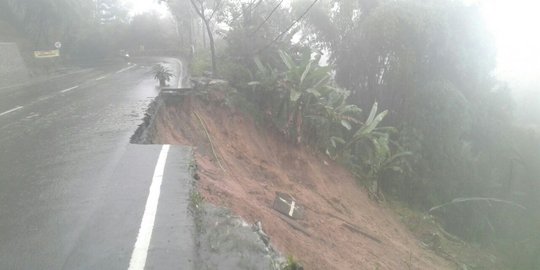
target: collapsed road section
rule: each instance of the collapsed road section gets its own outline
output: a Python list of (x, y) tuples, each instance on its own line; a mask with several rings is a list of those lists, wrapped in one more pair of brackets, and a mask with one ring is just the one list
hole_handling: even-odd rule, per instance
[[(292, 145), (283, 139), (283, 135), (262, 120), (256, 121), (241, 104), (235, 104), (236, 92), (223, 81), (206, 79), (197, 80), (196, 89), (176, 89), (163, 92), (152, 107), (139, 131), (132, 137), (133, 141), (152, 144), (191, 145), (194, 149), (194, 155), (197, 166), (196, 186), (192, 201), (201, 201), (203, 205), (225, 207), (229, 211), (202, 210), (211, 216), (195, 215), (197, 253), (199, 262), (210, 262), (200, 269), (269, 269), (262, 265), (252, 264), (251, 258), (267, 258), (266, 265), (276, 261), (285, 262), (282, 257), (274, 256), (276, 249), (291, 259), (277, 267), (300, 263), (308, 269), (404, 269), (412, 262), (419, 269), (451, 269), (450, 263), (430, 252), (422, 249), (418, 241), (389, 209), (385, 209), (370, 199), (351, 173), (331, 159), (302, 145)], [(243, 241), (245, 235), (236, 236), (236, 228), (243, 227), (257, 234), (253, 241)], [(222, 215), (243, 217), (239, 219), (218, 218)], [(233, 267), (227, 268), (216, 267), (220, 262)], [(226, 229), (219, 227), (230, 224)]]
[[(178, 220), (165, 218), (169, 224), (172, 235), (181, 235), (168, 240), (173, 245), (164, 253), (157, 248), (153, 253), (162, 258), (168, 257), (172, 258), (189, 257), (189, 261), (176, 269), (220, 269), (241, 269), (274, 270), (283, 269), (287, 261), (271, 246), (265, 233), (260, 223), (249, 224), (226, 209), (207, 203), (196, 189), (196, 183), (191, 180), (198, 178), (193, 154), (190, 150), (193, 145), (188, 142), (175, 144), (171, 146), (165, 142), (157, 141), (160, 132), (156, 129), (163, 121), (161, 112), (169, 106), (174, 107), (186, 96), (196, 95), (191, 88), (173, 87), (161, 88), (160, 95), (151, 102), (141, 124), (131, 138), (131, 142), (134, 147), (160, 147), (174, 149), (178, 152), (171, 160), (188, 160), (190, 156), (193, 161), (190, 168), (181, 165), (171, 168), (167, 167), (165, 171), (173, 169), (183, 172), (192, 172), (196, 177), (163, 178), (161, 192), (166, 192), (176, 197), (165, 196), (158, 202), (154, 193), (159, 193), (159, 188), (155, 183), (151, 184), (146, 207), (130, 264), (130, 270), (144, 269), (146, 252), (148, 248), (148, 263), (155, 266), (157, 261), (150, 252), (160, 245), (147, 247), (151, 237), (153, 242), (152, 230), (147, 223), (152, 221), (152, 217), (148, 218), (146, 212), (155, 212), (157, 207), (158, 216), (155, 221), (160, 225), (160, 212), (169, 212), (170, 216), (176, 216)], [(192, 232), (190, 241), (177, 242), (187, 237), (185, 233)], [(155, 268), (168, 269), (170, 263), (166, 263)], [(158, 235), (164, 234), (159, 227), (153, 228)], [(178, 86), (185, 85), (184, 80), (178, 80)], [(182, 219), (187, 223), (173, 225)], [(165, 240), (164, 236), (157, 236), (158, 238)], [(183, 252), (179, 247), (180, 242), (183, 247)], [(185, 207), (187, 201), (190, 207)], [(175, 191), (169, 190), (172, 186)], [(158, 167), (161, 159), (158, 159)]]

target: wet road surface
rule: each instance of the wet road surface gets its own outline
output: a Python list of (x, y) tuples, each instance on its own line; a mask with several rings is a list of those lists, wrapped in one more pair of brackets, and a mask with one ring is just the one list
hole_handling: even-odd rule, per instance
[[(144, 115), (145, 109), (158, 92), (151, 74), (151, 60), (134, 65), (111, 66), (89, 70), (33, 85), (9, 89), (0, 87), (0, 269), (128, 269), (136, 241), (140, 236), (142, 218), (146, 213), (150, 185), (154, 182), (156, 167), (163, 146), (155, 145), (130, 145), (129, 140)], [(146, 269), (191, 269), (193, 255), (191, 233), (192, 224), (187, 218), (187, 201), (190, 176), (187, 169), (192, 158), (188, 147), (171, 147), (165, 163), (161, 189), (151, 240), (147, 249)]]

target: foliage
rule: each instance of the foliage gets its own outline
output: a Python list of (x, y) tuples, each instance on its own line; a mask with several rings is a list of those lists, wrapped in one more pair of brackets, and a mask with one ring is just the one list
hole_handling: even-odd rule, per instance
[[(489, 71), (494, 67), (494, 49), (490, 47), (491, 41), (476, 9), (454, 1), (328, 1), (327, 7), (321, 6), (319, 11), (312, 13), (306, 25), (307, 29), (322, 37), (317, 44), (329, 48), (336, 65), (336, 80), (342, 86), (353, 90), (354, 102), (359, 105), (368, 106), (377, 100), (383, 108), (391, 108), (399, 113), (404, 107), (400, 101), (407, 98), (421, 83), (444, 78), (456, 85), (465, 96), (472, 96), (485, 85), (490, 83)], [(376, 3), (366, 8), (366, 2)], [(333, 11), (328, 13), (325, 9), (329, 8)]]
[[(141, 54), (147, 51), (151, 52), (154, 51), (159, 51), (164, 52), (178, 50), (177, 46), (178, 43), (177, 34), (174, 28), (174, 24), (166, 19), (161, 19), (159, 14), (155, 13), (144, 13), (142, 14), (133, 16), (127, 26), (126, 24), (125, 37), (125, 43), (123, 47), (133, 52), (137, 52)], [(140, 50), (144, 47), (144, 51)]]
[[(400, 174), (405, 173), (404, 169), (408, 168), (408, 163), (403, 159), (413, 153), (402, 150), (401, 146), (390, 139), (390, 135), (398, 131), (392, 127), (379, 127), (380, 121), (381, 123), (389, 111), (378, 112), (378, 104), (374, 103), (368, 117), (365, 122), (357, 122), (359, 125), (358, 129), (351, 134), (346, 139), (334, 136), (330, 138), (332, 148), (328, 149), (327, 153), (335, 158), (339, 158), (349, 166), (354, 173), (365, 179), (373, 181), (374, 188), (373, 192), (380, 196), (380, 183), (383, 179), (384, 174), (389, 171), (393, 171)], [(346, 123), (344, 126), (348, 127)]]
[[(284, 38), (272, 42), (312, 1), (293, 1), (291, 11), (264, 1), (253, 0), (240, 3), (226, 2), (215, 20), (228, 26), (221, 32), (225, 44), (222, 60), (232, 67), (225, 76), (242, 96), (242, 102), (252, 104), (290, 141), (310, 144), (345, 164), (362, 179), (372, 180), (383, 192), (423, 210), (459, 198), (491, 198), (520, 204), (528, 209), (522, 213), (504, 204), (494, 204), (489, 201), (479, 201), (475, 203), (451, 204), (434, 213), (447, 230), (467, 240), (490, 245), (522, 247), (532, 250), (525, 261), (534, 270), (534, 241), (523, 243), (523, 239), (539, 239), (534, 226), (538, 227), (540, 201), (538, 171), (533, 164), (540, 164), (540, 158), (530, 149), (540, 149), (535, 140), (525, 136), (522, 128), (513, 125), (510, 89), (493, 78), (495, 62), (493, 43), (476, 6), (454, 1), (321, 0), (300, 24), (285, 34)], [(330, 67), (320, 67), (319, 54), (328, 51)], [(371, 108), (368, 115), (362, 116), (360, 108)], [(291, 37), (296, 34), (297, 43), (291, 43)]]
[(179, 50), (184, 51), (184, 56), (191, 60), (193, 51), (192, 48), (198, 46), (196, 42), (196, 38), (194, 35), (194, 28), (198, 29), (197, 25), (196, 16), (193, 12), (191, 4), (189, 1), (179, 0), (159, 0), (160, 3), (163, 2), (167, 5), (175, 21), (177, 30), (178, 42)]
[(215, 43), (214, 34), (213, 30), (211, 26), (215, 15), (221, 8), (222, 0), (215, 0), (211, 1), (201, 0), (190, 0), (190, 1), (195, 12), (203, 22), (208, 36), (211, 54), (212, 72), (213, 77), (218, 75)]
[(313, 135), (316, 144), (324, 146), (324, 151), (331, 156), (336, 156), (329, 149), (330, 144), (332, 150), (337, 147), (336, 142), (337, 138), (343, 138), (347, 133), (351, 131), (354, 125), (360, 123), (359, 119), (363, 110), (355, 105), (346, 103), (350, 92), (340, 88), (329, 86), (320, 98), (318, 103), (314, 104), (313, 108), (306, 117), (309, 125), (313, 127), (310, 131)]
[(83, 28), (92, 22), (92, 11), (95, 8), (91, 0), (60, 0), (56, 1), (48, 0), (6, 0), (1, 3), (3, 9), (7, 10), (9, 14), (6, 18), (12, 21), (12, 23), (18, 27), (20, 31), (26, 34), (34, 47), (39, 48), (46, 46), (51, 46), (55, 41), (62, 40), (73, 40), (74, 36)]
[[(391, 185), (385, 185), (387, 191), (395, 190), (397, 196), (419, 207), (426, 208), (460, 197), (490, 197), (505, 175), (495, 163), (504, 163), (504, 154), (509, 152), (504, 146), (504, 139), (497, 130), (504, 127), (507, 115), (496, 114), (505, 104), (502, 91), (493, 91), (495, 85), (490, 73), (494, 65), (494, 52), (491, 40), (476, 7), (465, 5), (457, 1), (345, 1), (329, 1), (309, 17), (304, 28), (322, 37), (315, 42), (316, 46), (329, 48), (336, 66), (336, 81), (353, 92), (351, 102), (361, 107), (368, 106), (377, 101), (379, 106), (393, 113), (385, 117), (386, 122), (399, 128), (400, 132), (394, 139), (411, 152), (404, 155), (409, 156), (411, 173), (394, 175)], [(385, 136), (381, 136), (372, 145), (391, 143)], [(376, 158), (368, 157), (369, 164), (382, 164)], [(455, 223), (455, 228), (467, 227), (465, 223)], [(385, 147), (371, 146), (379, 149), (384, 157)], [(468, 220), (451, 216), (448, 220)], [(323, 12), (333, 6), (332, 12)]]
[(280, 50), (280, 57), (283, 63), (281, 70), (268, 64), (263, 64), (258, 58), (254, 59), (258, 70), (256, 74), (257, 80), (248, 83), (252, 97), (262, 97), (255, 101), (271, 116), (276, 126), (285, 134), (287, 138), (300, 144), (304, 135), (304, 119), (314, 123), (318, 120), (328, 120), (318, 125), (325, 125), (324, 129), (329, 130), (331, 121), (337, 122), (350, 128), (350, 121), (357, 121), (352, 117), (345, 117), (346, 113), (354, 112), (358, 113), (362, 111), (353, 106), (348, 106), (344, 104), (346, 98), (345, 93), (331, 85), (330, 72), (330, 67), (323, 67), (318, 64), (318, 57), (312, 58), (309, 52), (297, 55), (296, 60), (290, 55)]
[(245, 3), (237, 2), (230, 2), (225, 6), (224, 11), (221, 17), (221, 22), (227, 25), (229, 29), (224, 38), (227, 44), (226, 54), (229, 60), (240, 64), (252, 70), (257, 69), (252, 59), (259, 58), (261, 62), (276, 66), (282, 64), (280, 60), (278, 51), (281, 50), (292, 52), (292, 47), (290, 40), (292, 33), (283, 38), (272, 43), (273, 39), (281, 33), (292, 21), (291, 15), (285, 7), (276, 5), (275, 3), (270, 1), (251, 0)]
[(258, 70), (255, 76), (257, 80), (245, 83), (242, 93), (270, 117), (275, 127), (282, 131), (286, 138), (296, 143), (307, 142), (326, 152), (330, 157), (338, 160), (349, 167), (360, 179), (371, 180), (377, 184), (383, 179), (383, 175), (389, 171), (403, 174), (405, 167), (404, 157), (411, 154), (402, 150), (398, 143), (390, 139), (391, 134), (398, 133), (394, 127), (379, 127), (388, 111), (378, 112), (378, 106), (375, 102), (371, 111), (365, 122), (360, 121), (362, 110), (355, 105), (346, 103), (350, 92), (339, 88), (334, 85), (330, 75), (331, 67), (319, 65), (319, 56), (307, 51), (301, 54), (293, 55), (280, 51), (280, 57), (283, 63), (277, 67), (261, 62), (259, 58), (254, 59)]
[(283, 269), (284, 270), (298, 270), (303, 269), (303, 268), (299, 262), (297, 262), (295, 258), (291, 255), (290, 254), (287, 258), (287, 260), (286, 264)]
[(211, 61), (209, 53), (205, 51), (200, 51), (196, 54), (195, 54), (190, 64), (191, 65), (190, 70), (192, 76), (203, 76), (207, 70), (211, 69)]
[(174, 31), (174, 24), (167, 19), (161, 19), (159, 14), (149, 13), (131, 16), (128, 13), (127, 7), (119, 0), (61, 0), (57, 1), (47, 0), (8, 0), (0, 2), (0, 9), (2, 9), (2, 20), (13, 26), (23, 35), (25, 39), (21, 47), (22, 51), (43, 50), (53, 49), (54, 42), (59, 40), (62, 44), (60, 61), (84, 65), (97, 63), (105, 59), (118, 58), (121, 50), (135, 54), (140, 53), (140, 49), (144, 48), (149, 53), (179, 51), (175, 49), (177, 42)]
[(290, 138), (295, 138), (296, 143), (301, 143), (303, 134), (303, 120), (307, 112), (311, 111), (311, 106), (318, 100), (328, 83), (330, 78), (329, 71), (331, 70), (327, 67), (322, 67), (317, 64), (318, 58), (312, 59), (310, 54), (301, 55), (300, 59), (297, 64), (288, 53), (280, 51), (280, 56), (287, 69), (279, 82), (280, 88), (284, 97), (280, 105), (278, 116), (284, 116), (285, 124), (283, 128), (286, 135)]

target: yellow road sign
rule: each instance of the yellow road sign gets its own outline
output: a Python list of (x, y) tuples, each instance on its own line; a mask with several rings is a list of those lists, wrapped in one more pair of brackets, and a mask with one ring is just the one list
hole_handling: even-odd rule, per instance
[(47, 58), (58, 57), (60, 54), (59, 50), (55, 49), (57, 50), (50, 50), (38, 51), (34, 51), (34, 57), (37, 58)]

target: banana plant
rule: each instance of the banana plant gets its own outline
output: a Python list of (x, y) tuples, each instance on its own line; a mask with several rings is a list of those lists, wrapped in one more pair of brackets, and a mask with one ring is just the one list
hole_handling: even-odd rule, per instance
[(347, 130), (351, 130), (354, 124), (359, 124), (360, 122), (358, 119), (362, 111), (359, 107), (353, 104), (347, 104), (346, 100), (350, 93), (347, 91), (339, 89), (332, 87), (327, 87), (328, 90), (319, 106), (315, 109), (318, 111), (322, 111), (325, 118), (327, 118), (330, 122), (334, 123), (338, 123)]
[(300, 144), (302, 140), (303, 124), (303, 120), (312, 105), (317, 103), (323, 92), (325, 87), (329, 84), (330, 78), (330, 67), (322, 67), (318, 65), (317, 60), (310, 57), (305, 57), (298, 63), (294, 61), (290, 55), (283, 51), (279, 51), (280, 56), (287, 69), (280, 83), (280, 87), (285, 93), (285, 97), (289, 97), (283, 99), (279, 109), (280, 115), (285, 116), (286, 121), (285, 128), (286, 134), (290, 136), (291, 125), (296, 135), (296, 142)]
[(251, 89), (251, 91), (247, 93), (249, 99), (253, 100), (264, 111), (272, 115), (272, 108), (276, 100), (280, 100), (279, 93), (279, 89), (277, 88), (278, 82), (280, 78), (280, 74), (277, 69), (267, 64), (263, 64), (257, 56), (254, 60), (257, 69), (254, 74), (249, 72), (253, 80), (247, 83), (248, 89)]
[(378, 113), (378, 104), (379, 103), (375, 102), (372, 107), (370, 113), (365, 122), (359, 123), (360, 127), (347, 139), (336, 137), (331, 137), (332, 145), (337, 150), (337, 155), (339, 155), (334, 158), (342, 157), (340, 158), (346, 158), (350, 157), (356, 145), (360, 143), (371, 142), (375, 144), (378, 138), (388, 136), (388, 133), (394, 132), (398, 131), (392, 127), (377, 127), (389, 112), (386, 110), (382, 112)]
[(253, 88), (253, 90), (260, 89), (264, 91), (268, 91), (273, 89), (277, 83), (279, 78), (279, 74), (276, 69), (268, 65), (263, 64), (257, 56), (254, 60), (257, 70), (255, 75), (255, 79), (247, 84)]
[[(391, 171), (402, 174), (407, 170), (411, 170), (411, 169), (405, 159), (408, 156), (412, 155), (412, 153), (408, 151), (404, 151), (399, 145), (390, 141), (389, 136), (381, 136), (373, 140), (368, 145), (371, 149), (365, 152), (365, 155), (358, 155), (361, 167), (363, 167), (364, 177), (372, 181), (372, 191), (378, 198), (380, 194), (380, 183), (385, 180), (383, 177), (386, 172)], [(390, 146), (392, 143), (397, 151), (393, 151)]]
[(334, 149), (336, 146), (336, 138), (342, 137), (353, 128), (353, 126), (360, 124), (359, 118), (362, 111), (359, 107), (353, 104), (347, 104), (346, 101), (351, 92), (331, 86), (327, 86), (321, 93), (323, 95), (319, 98), (319, 102), (313, 105), (310, 111), (306, 117), (315, 128), (317, 135), (318, 142), (328, 149), (330, 143)]
[(388, 113), (387, 110), (378, 113), (378, 104), (374, 103), (369, 115), (364, 123), (360, 123), (360, 127), (347, 140), (340, 137), (331, 137), (331, 148), (337, 151), (327, 150), (327, 154), (336, 159), (338, 158), (352, 169), (355, 174), (359, 177), (373, 181), (373, 191), (377, 196), (380, 194), (379, 190), (380, 182), (384, 173), (388, 171), (394, 171), (402, 174), (407, 166), (403, 159), (413, 153), (404, 150), (397, 143), (390, 141), (390, 134), (398, 131), (393, 127), (379, 127), (379, 125)]

